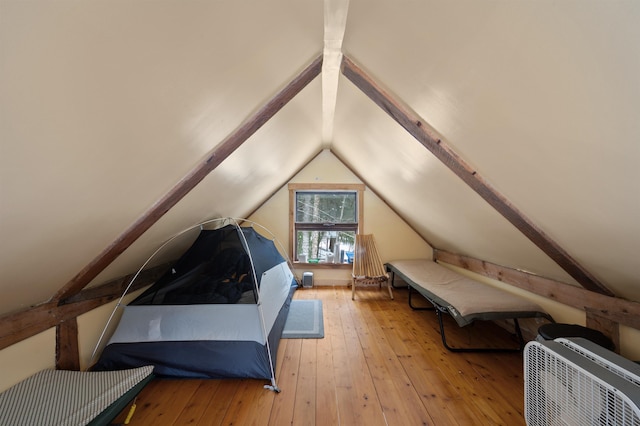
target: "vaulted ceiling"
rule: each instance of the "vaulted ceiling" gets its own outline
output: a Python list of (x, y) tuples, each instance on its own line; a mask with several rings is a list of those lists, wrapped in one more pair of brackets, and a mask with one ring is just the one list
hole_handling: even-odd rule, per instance
[(192, 170), (206, 155), (319, 56), (323, 56), (323, 71), (144, 235), (97, 280), (136, 269), (149, 253), (171, 234), (213, 216), (243, 216), (253, 211), (323, 149), (330, 150), (428, 241), (436, 247), (573, 283), (572, 278), (339, 71), (341, 52), (356, 63), (384, 89), (411, 110), (490, 185), (615, 294), (640, 301), (640, 282), (635, 266), (640, 247), (640, 186), (634, 172), (640, 160), (640, 4), (634, 1), (524, 2), (335, 0), (215, 1), (0, 1), (0, 291), (0, 314), (48, 299)]

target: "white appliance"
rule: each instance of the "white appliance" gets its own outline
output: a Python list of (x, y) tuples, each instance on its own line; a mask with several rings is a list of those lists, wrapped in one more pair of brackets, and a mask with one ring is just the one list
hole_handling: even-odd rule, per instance
[(524, 348), (525, 421), (528, 426), (588, 426), (592, 425), (613, 426), (640, 426), (640, 365), (618, 355), (594, 343), (582, 338), (560, 338), (553, 341), (531, 341)]
[(309, 288), (313, 287), (313, 272), (304, 272), (302, 281), (304, 289), (305, 288)]

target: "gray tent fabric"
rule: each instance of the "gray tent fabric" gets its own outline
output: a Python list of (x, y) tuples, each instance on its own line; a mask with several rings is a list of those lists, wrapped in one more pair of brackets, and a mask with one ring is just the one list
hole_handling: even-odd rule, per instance
[(142, 365), (154, 365), (154, 374), (158, 376), (205, 378), (246, 378), (271, 379), (275, 386), (275, 369), (277, 349), (293, 294), (298, 284), (288, 264), (278, 251), (274, 243), (251, 227), (227, 226), (214, 230), (202, 230), (194, 243), (163, 277), (124, 308), (118, 325), (93, 370), (112, 370), (136, 367)]

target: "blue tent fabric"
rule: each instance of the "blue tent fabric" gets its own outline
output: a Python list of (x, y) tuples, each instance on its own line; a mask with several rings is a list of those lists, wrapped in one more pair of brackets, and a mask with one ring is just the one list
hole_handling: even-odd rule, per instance
[(230, 225), (214, 230), (203, 230), (189, 249), (157, 282), (130, 304), (136, 305), (210, 303), (236, 303), (240, 298), (242, 293), (254, 289), (254, 278), (251, 268), (252, 263), (259, 286), (261, 278), (265, 271), (284, 261), (273, 242), (261, 235), (251, 227), (241, 228)]
[(92, 370), (115, 370), (153, 364), (156, 376), (204, 378), (243, 378), (274, 379), (277, 350), (293, 294), (298, 286), (288, 265), (271, 240), (261, 235), (253, 228), (229, 225), (215, 230), (202, 230), (193, 244), (175, 263), (169, 271), (125, 308), (121, 321), (99, 359)]

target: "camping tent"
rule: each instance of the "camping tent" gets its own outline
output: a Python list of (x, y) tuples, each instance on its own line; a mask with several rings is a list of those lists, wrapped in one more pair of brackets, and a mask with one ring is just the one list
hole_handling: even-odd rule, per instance
[(271, 379), (275, 390), (275, 357), (293, 293), (297, 287), (292, 271), (271, 240), (263, 236), (252, 227), (240, 227), (236, 223), (213, 230), (202, 230), (193, 244), (161, 278), (126, 307), (115, 331), (93, 370), (109, 370), (154, 365), (156, 375), (178, 377), (221, 378), (226, 377)]

